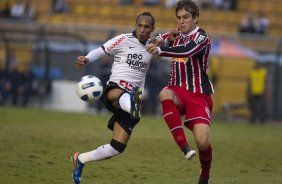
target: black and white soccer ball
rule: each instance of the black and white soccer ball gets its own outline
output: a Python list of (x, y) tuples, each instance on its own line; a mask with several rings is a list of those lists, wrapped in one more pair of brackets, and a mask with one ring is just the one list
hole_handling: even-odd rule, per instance
[(85, 75), (87, 76), (83, 76), (79, 82), (77, 83), (76, 88), (77, 95), (78, 95), (81, 100), (88, 102), (93, 102), (99, 99), (101, 96), (103, 92), (103, 85), (101, 81), (98, 77), (90, 75)]

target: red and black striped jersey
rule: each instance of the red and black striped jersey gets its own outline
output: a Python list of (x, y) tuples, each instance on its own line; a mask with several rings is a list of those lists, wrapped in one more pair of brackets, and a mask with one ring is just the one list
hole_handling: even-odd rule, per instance
[[(210, 94), (214, 92), (213, 86), (209, 78), (207, 73), (208, 65), (208, 58), (211, 47), (210, 38), (204, 30), (197, 27), (197, 28), (186, 35), (181, 33), (179, 38), (174, 41), (169, 47), (163, 46), (160, 47), (160, 56), (172, 57), (172, 68), (170, 76), (170, 80), (169, 85), (174, 85), (182, 87), (187, 90), (192, 91), (196, 93), (201, 93)], [(161, 39), (165, 41), (169, 33), (161, 34)]]

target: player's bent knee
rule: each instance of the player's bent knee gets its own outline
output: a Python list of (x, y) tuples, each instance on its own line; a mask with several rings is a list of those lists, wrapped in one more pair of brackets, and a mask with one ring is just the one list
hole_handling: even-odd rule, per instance
[(199, 140), (196, 140), (196, 142), (198, 149), (202, 151), (206, 150), (209, 146), (209, 141), (207, 141), (203, 139)]
[(164, 100), (169, 99), (173, 99), (173, 91), (172, 91), (168, 89), (164, 89), (160, 92), (159, 97), (160, 102), (162, 102)]
[(112, 139), (110, 143), (110, 144), (114, 149), (120, 153), (121, 153), (125, 150), (126, 146), (127, 145), (120, 142), (113, 139)]

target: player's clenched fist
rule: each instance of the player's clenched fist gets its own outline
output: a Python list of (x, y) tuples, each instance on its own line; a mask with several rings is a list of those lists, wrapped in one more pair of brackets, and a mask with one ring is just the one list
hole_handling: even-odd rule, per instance
[(152, 54), (158, 54), (158, 49), (157, 45), (156, 45), (152, 43), (151, 43), (147, 45), (146, 44), (146, 48), (147, 52), (148, 52)]
[(84, 56), (78, 56), (76, 60), (76, 66), (79, 68), (83, 67), (89, 63), (89, 59)]

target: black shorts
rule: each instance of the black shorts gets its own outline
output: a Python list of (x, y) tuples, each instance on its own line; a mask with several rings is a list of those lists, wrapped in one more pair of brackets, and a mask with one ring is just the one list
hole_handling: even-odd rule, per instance
[(123, 90), (126, 93), (128, 93), (128, 91), (124, 89), (115, 83), (110, 81), (109, 81), (105, 87), (104, 86), (104, 91), (101, 97), (101, 99), (107, 109), (113, 113), (113, 114), (108, 123), (108, 127), (110, 130), (114, 130), (113, 129), (115, 122), (119, 123), (120, 126), (126, 131), (129, 136), (131, 135), (132, 131), (135, 126), (140, 120), (141, 119), (132, 119), (129, 113), (126, 112), (120, 109), (115, 108), (107, 98), (106, 99), (107, 94), (110, 90), (118, 88)]

